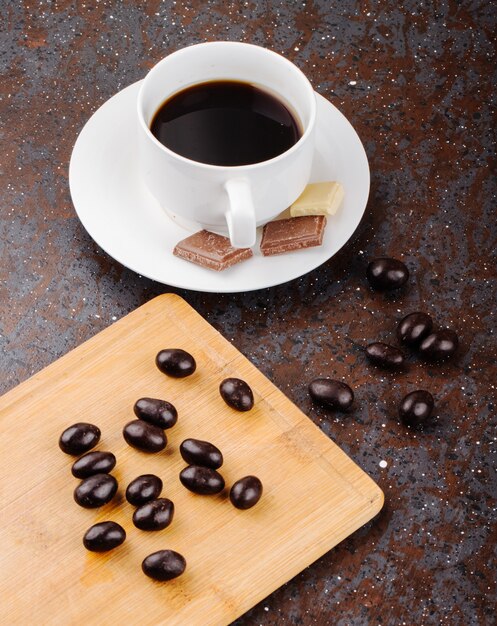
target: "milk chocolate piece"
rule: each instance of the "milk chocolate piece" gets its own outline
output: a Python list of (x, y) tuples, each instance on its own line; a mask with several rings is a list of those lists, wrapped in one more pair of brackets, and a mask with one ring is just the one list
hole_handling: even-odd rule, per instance
[(310, 247), (321, 245), (326, 224), (326, 216), (318, 215), (320, 216), (310, 216), (296, 217), (269, 222), (264, 227), (260, 248), (263, 256), (275, 255)]
[(175, 247), (173, 251), (174, 255), (203, 267), (219, 271), (221, 271), (252, 256), (252, 250), (249, 248), (234, 248), (231, 244), (229, 238), (204, 230), (194, 234), (179, 242)]
[(290, 213), (292, 217), (311, 215), (334, 215), (342, 202), (344, 195), (344, 189), (340, 182), (328, 182), (312, 183), (307, 185), (302, 193), (296, 201), (290, 206)]

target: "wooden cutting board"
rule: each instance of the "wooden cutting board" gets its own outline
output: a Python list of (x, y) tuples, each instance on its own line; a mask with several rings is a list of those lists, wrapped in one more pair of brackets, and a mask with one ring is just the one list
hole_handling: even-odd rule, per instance
[[(251, 363), (178, 296), (167, 294), (152, 300), (0, 398), (0, 593), (4, 624), (160, 624), (188, 626), (227, 625), (373, 517), (381, 508), (384, 499), (380, 488), (271, 383)], [(121, 486), (115, 500), (101, 509), (87, 510), (75, 505), (72, 493), (78, 481), (69, 472), (73, 459), (58, 449), (58, 437), (64, 428), (77, 421), (89, 421), (99, 426), (103, 435), (97, 449), (114, 451), (118, 461), (114, 473)], [(188, 436), (212, 441), (223, 451), (225, 462), (221, 470), (228, 486), (243, 475), (256, 474), (264, 484), (264, 496), (255, 508), (242, 512), (233, 508), (225, 494), (212, 497), (194, 495), (181, 486), (177, 475), (185, 464), (178, 453), (179, 443)], [(163, 452), (150, 455), (131, 448), (123, 441), (122, 426), (133, 417), (132, 405), (142, 395), (170, 400), (179, 410), (178, 424), (168, 432), (169, 444)], [(122, 496), (129, 481), (142, 473), (155, 473), (164, 480), (163, 496), (173, 499), (176, 511), (172, 525), (165, 530), (147, 533), (132, 526), (132, 508)], [(185, 555), (188, 565), (183, 577), (160, 584), (147, 578), (140, 569), (143, 557), (159, 549), (174, 549)], [(102, 520), (115, 520), (127, 530), (127, 541), (120, 547), (104, 555), (86, 552), (81, 537), (90, 525)], [(159, 372), (154, 363), (156, 352), (165, 347), (180, 347), (194, 354), (198, 370), (188, 379), (171, 379)], [(231, 375), (246, 380), (254, 390), (255, 406), (248, 414), (234, 411), (223, 402), (217, 389), (221, 380)]]

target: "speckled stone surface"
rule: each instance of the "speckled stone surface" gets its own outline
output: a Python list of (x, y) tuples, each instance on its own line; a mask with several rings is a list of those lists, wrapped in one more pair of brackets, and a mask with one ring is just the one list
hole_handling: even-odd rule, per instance
[[(496, 209), (495, 108), (497, 13), (492, 3), (476, 0), (428, 2), (279, 1), (241, 2), (119, 2), (29, 2), (1, 2), (0, 59), (1, 180), (0, 191), (0, 392), (7, 390), (168, 287), (141, 278), (107, 257), (87, 235), (72, 209), (66, 176), (72, 147), (85, 121), (109, 96), (138, 79), (162, 56), (187, 44), (216, 39), (240, 40), (267, 46), (287, 56), (305, 71), (317, 90), (339, 107), (355, 126), (366, 148), (373, 174), (368, 212), (351, 242), (334, 258), (307, 276), (278, 287), (248, 294), (219, 295), (177, 291), (245, 354), (383, 487), (387, 502), (380, 516), (235, 622), (237, 626), (405, 624), (491, 625), (495, 623), (497, 516), (496, 346), (495, 341), (496, 280)], [(432, 313), (438, 325), (455, 327), (462, 341), (458, 357), (448, 364), (427, 366), (411, 355), (404, 374), (383, 373), (365, 362), (362, 347), (373, 340), (395, 341), (396, 320), (415, 309)], [(348, 416), (334, 416), (311, 405), (305, 385), (317, 375), (344, 378), (356, 391), (356, 407)], [(412, 273), (408, 286), (392, 296), (372, 292), (364, 280), (365, 268), (369, 259), (388, 253), (405, 261)], [(396, 421), (396, 407), (402, 395), (416, 388), (428, 388), (436, 398), (436, 417), (424, 432), (409, 431)]]

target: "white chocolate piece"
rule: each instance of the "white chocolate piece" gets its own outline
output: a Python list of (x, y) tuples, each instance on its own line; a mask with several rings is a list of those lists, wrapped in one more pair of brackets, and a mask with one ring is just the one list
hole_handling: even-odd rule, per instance
[(311, 215), (334, 215), (342, 202), (344, 195), (344, 189), (342, 184), (338, 182), (321, 182), (308, 184), (301, 195), (290, 207), (290, 213), (292, 217), (297, 217)]

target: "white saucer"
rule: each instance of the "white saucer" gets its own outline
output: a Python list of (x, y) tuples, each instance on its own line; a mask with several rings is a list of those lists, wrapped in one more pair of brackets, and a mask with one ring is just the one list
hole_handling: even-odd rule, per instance
[(350, 238), (361, 220), (367, 203), (370, 177), (367, 158), (360, 139), (347, 119), (326, 99), (317, 94), (316, 152), (310, 181), (338, 180), (345, 186), (345, 199), (337, 215), (329, 217), (322, 246), (273, 257), (262, 257), (259, 250), (260, 232), (252, 258), (220, 273), (194, 265), (172, 255), (175, 244), (191, 232), (172, 219), (159, 205), (144, 186), (138, 174), (135, 134), (136, 122), (135, 106), (141, 80), (119, 92), (100, 107), (85, 125), (76, 142), (71, 158), (69, 172), (70, 191), (76, 211), (84, 227), (100, 247), (120, 263), (143, 276), (171, 286), (206, 292), (242, 292), (274, 286), (296, 278), (314, 269), (332, 257)]

